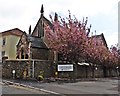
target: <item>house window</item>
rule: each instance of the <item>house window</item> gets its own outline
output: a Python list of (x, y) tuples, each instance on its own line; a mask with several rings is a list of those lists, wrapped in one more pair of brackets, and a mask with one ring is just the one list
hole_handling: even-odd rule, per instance
[(5, 56), (5, 51), (2, 51), (2, 57)]
[(2, 46), (3, 44), (4, 46), (6, 42), (6, 38), (3, 38)]

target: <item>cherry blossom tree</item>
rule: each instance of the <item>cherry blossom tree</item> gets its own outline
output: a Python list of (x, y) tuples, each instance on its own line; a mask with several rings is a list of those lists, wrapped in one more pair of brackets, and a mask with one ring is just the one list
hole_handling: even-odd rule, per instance
[(72, 18), (70, 11), (69, 14), (68, 18), (64, 19), (66, 18), (57, 17), (59, 16), (55, 13), (54, 21), (53, 19), (51, 15), (50, 14), (51, 21), (53, 25), (52, 30), (51, 27), (49, 25), (45, 24), (45, 27), (46, 35), (48, 39), (48, 43), (49, 47), (56, 51), (57, 53), (62, 54), (62, 61), (71, 62), (76, 64), (79, 62), (87, 62), (99, 65), (104, 66), (116, 66), (118, 63), (118, 57), (119, 59), (118, 50), (117, 51), (116, 47), (112, 47), (110, 51), (104, 44), (104, 42), (97, 38), (96, 35), (90, 37), (89, 35), (91, 27), (91, 24), (90, 27), (87, 27), (88, 18), (86, 17), (85, 21), (83, 17), (83, 20), (81, 21), (77, 20), (76, 17)]
[(113, 44), (110, 49), (111, 55), (111, 63), (112, 61), (115, 65), (113, 66), (120, 66), (120, 62), (119, 64), (120, 58), (120, 49), (117, 43), (114, 47)]
[(63, 61), (74, 62), (72, 63), (78, 62), (84, 59), (85, 58), (85, 54), (87, 50), (88, 40), (88, 36), (90, 31), (91, 25), (90, 28), (87, 28), (88, 17), (87, 19), (87, 16), (85, 20), (84, 21), (84, 17), (82, 22), (77, 20), (74, 16), (74, 19), (71, 18), (71, 14), (69, 11), (69, 17), (65, 19), (60, 17), (60, 20), (58, 20), (58, 17), (56, 13), (55, 16), (54, 21), (50, 15), (50, 17), (53, 25), (53, 29), (52, 31), (48, 25), (45, 25), (45, 30), (47, 34), (46, 34), (48, 38), (49, 43), (49, 47), (52, 48), (59, 53), (62, 54), (62, 59)]

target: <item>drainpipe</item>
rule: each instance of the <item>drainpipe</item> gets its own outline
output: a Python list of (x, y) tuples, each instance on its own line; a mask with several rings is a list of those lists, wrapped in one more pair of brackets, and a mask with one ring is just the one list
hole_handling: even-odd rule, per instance
[(34, 78), (34, 61), (33, 59), (32, 68), (32, 78)]

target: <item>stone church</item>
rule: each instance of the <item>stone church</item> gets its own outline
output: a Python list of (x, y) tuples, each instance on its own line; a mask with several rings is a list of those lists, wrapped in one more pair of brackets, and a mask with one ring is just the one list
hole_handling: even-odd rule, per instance
[(17, 54), (16, 58), (19, 59), (33, 59), (46, 60), (50, 60), (54, 58), (53, 55), (53, 51), (52, 53), (49, 47), (48, 48), (47, 40), (44, 29), (44, 25), (45, 23), (49, 25), (50, 27), (51, 28), (52, 28), (52, 24), (48, 19), (44, 17), (44, 9), (42, 4), (41, 11), (40, 10), (41, 14), (41, 15), (32, 33), (31, 30), (31, 25), (29, 28), (29, 34), (28, 34), (25, 32), (24, 32), (19, 41), (17, 45)]
[[(32, 59), (47, 60), (51, 60), (53, 61), (58, 60), (55, 58), (60, 57), (56, 55), (56, 52), (55, 52), (48, 47), (47, 39), (46, 36), (46, 32), (44, 30), (44, 24), (45, 24), (49, 25), (51, 29), (53, 29), (53, 25), (52, 24), (44, 15), (44, 9), (42, 4), (41, 8), (41, 12), (40, 10), (41, 14), (40, 17), (32, 33), (31, 30), (31, 25), (29, 28), (29, 34), (28, 34), (25, 32), (24, 32), (19, 41), (17, 45), (17, 54), (16, 58), (19, 59)], [(92, 38), (97, 37), (97, 39), (101, 39), (101, 40), (107, 48), (107, 44), (106, 41), (104, 37), (104, 36), (103, 32), (102, 34), (94, 36), (92, 36)], [(56, 15), (57, 15), (55, 12), (55, 18), (53, 19), (57, 18)], [(59, 58), (57, 59), (59, 60)]]

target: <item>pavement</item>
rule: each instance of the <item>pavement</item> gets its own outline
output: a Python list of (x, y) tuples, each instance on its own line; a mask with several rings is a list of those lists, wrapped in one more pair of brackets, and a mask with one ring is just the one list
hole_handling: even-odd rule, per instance
[[(2, 82), (0, 84), (3, 85), (5, 84), (10, 85), (20, 86), (32, 89), (44, 92), (51, 94), (58, 95), (60, 94), (55, 92), (49, 91), (44, 89), (31, 86), (26, 84), (18, 83), (17, 84), (18, 80), (14, 80), (10, 79), (12, 80), (2, 80)], [(19, 81), (22, 82), (24, 81)]]
[[(26, 94), (31, 94), (29, 95), (36, 94), (34, 95), (40, 94), (41, 95), (42, 94), (47, 95), (48, 93), (41, 91), (37, 90), (24, 87), (20, 86), (12, 85), (2, 85), (2, 92), (1, 90), (2, 96), (4, 96), (6, 94), (9, 96), (9, 94), (13, 96), (13, 95), (17, 96), (16, 95), (18, 96), (22, 94), (26, 96)], [(0, 94), (0, 96), (1, 96), (1, 95)]]

